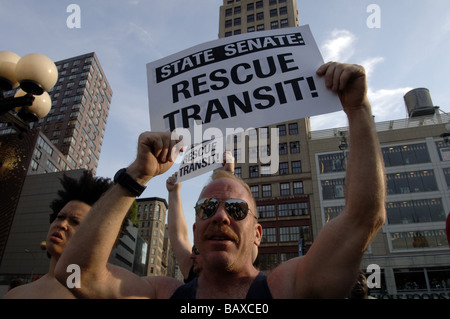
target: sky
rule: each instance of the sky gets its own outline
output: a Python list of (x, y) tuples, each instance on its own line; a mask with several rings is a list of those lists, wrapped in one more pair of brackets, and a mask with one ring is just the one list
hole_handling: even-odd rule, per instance
[[(218, 39), (219, 10), (223, 0), (120, 0), (71, 1), (1, 0), (0, 5), (1, 50), (13, 51), (21, 56), (34, 52), (43, 54), (56, 61), (95, 51), (113, 92), (113, 96), (97, 172), (99, 176), (112, 178), (117, 170), (130, 164), (135, 159), (137, 139), (140, 133), (151, 129), (148, 107), (146, 64), (196, 45)], [(369, 95), (376, 122), (407, 118), (403, 95), (412, 89), (424, 87), (429, 89), (434, 104), (450, 114), (450, 93), (448, 81), (450, 42), (450, 1), (444, 0), (297, 0), (300, 24), (309, 24), (325, 61), (334, 61), (362, 64), (368, 73)], [(193, 207), (201, 188), (207, 181), (208, 176), (201, 176), (184, 182), (181, 190), (184, 210), (189, 229), (194, 221)], [(348, 124), (342, 111), (311, 118), (312, 131), (344, 126)], [(147, 189), (141, 197), (159, 197), (167, 199), (166, 180), (177, 168), (176, 163), (169, 172), (149, 182)], [(80, 28), (70, 28), (66, 22), (74, 11), (68, 9), (71, 4), (76, 4), (80, 9)]]

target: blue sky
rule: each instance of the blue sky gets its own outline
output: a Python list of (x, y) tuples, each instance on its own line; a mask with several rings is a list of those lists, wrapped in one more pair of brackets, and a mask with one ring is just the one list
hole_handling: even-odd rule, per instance
[[(219, 23), (219, 8), (223, 0), (175, 0), (153, 1), (133, 0), (57, 1), (15, 0), (0, 2), (0, 25), (2, 32), (1, 50), (13, 51), (21, 56), (33, 52), (45, 54), (55, 61), (95, 51), (113, 91), (113, 98), (97, 174), (111, 178), (118, 169), (129, 165), (134, 159), (138, 134), (150, 128), (147, 91), (146, 64), (150, 62), (201, 43), (217, 39)], [(325, 60), (363, 64), (368, 72), (369, 94), (376, 121), (382, 121), (407, 118), (407, 114), (402, 96), (412, 88), (425, 87), (429, 89), (434, 103), (444, 111), (450, 112), (450, 92), (448, 82), (450, 42), (450, 2), (446, 0), (297, 0), (300, 24), (309, 24)], [(182, 190), (183, 201), (189, 227), (193, 221), (193, 205), (207, 177), (203, 176), (184, 183)], [(347, 121), (341, 112), (310, 119), (314, 130), (345, 126)], [(168, 198), (164, 180), (177, 168), (175, 166), (169, 173), (150, 182), (143, 196)], [(79, 5), (81, 12), (81, 28), (68, 29), (66, 21), (70, 14), (66, 10), (71, 3)], [(368, 28), (367, 20), (371, 13), (366, 11), (370, 4), (376, 4), (380, 9), (380, 28)]]

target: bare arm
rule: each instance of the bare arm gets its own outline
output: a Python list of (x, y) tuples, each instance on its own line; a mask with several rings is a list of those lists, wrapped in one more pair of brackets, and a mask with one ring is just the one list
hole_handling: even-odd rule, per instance
[(374, 126), (370, 104), (367, 98), (367, 87), (364, 69), (360, 66), (335, 63), (327, 63), (318, 70), (318, 74), (324, 76), (327, 86), (338, 94), (349, 121), (350, 139), (350, 151), (347, 168), (346, 183), (346, 202), (344, 210), (340, 215), (325, 225), (308, 252), (303, 258), (294, 259), (278, 267), (269, 278), (269, 285), (275, 297), (294, 298), (344, 298), (354, 284), (363, 254), (371, 240), (385, 221), (385, 182), (384, 167), (379, 144)]
[(180, 196), (181, 183), (175, 184), (176, 180), (176, 173), (167, 179), (166, 186), (169, 193), (168, 214), (168, 224), (169, 236), (174, 252), (174, 254), (178, 262), (179, 266), (184, 278), (188, 278), (190, 269), (193, 264), (190, 257), (191, 253), (192, 245), (189, 240), (188, 229), (182, 207), (181, 194)]
[[(81, 268), (81, 288), (72, 289), (73, 293), (80, 297), (95, 298), (129, 298), (144, 297), (155, 298), (162, 296), (163, 292), (149, 280), (137, 276), (121, 268), (108, 265), (107, 262), (123, 220), (128, 210), (135, 198), (128, 190), (119, 185), (115, 185), (95, 203), (64, 251), (58, 262), (55, 271), (56, 278), (65, 286), (67, 278), (70, 274), (66, 272), (67, 266), (74, 263)], [(144, 185), (152, 178), (167, 171), (173, 163), (171, 155), (171, 151), (176, 141), (172, 141), (170, 133), (144, 133), (139, 137), (137, 158), (126, 170), (135, 180)]]

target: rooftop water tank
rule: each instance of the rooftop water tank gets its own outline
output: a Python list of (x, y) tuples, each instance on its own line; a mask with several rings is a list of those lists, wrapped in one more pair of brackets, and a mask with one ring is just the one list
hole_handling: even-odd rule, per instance
[(435, 112), (435, 108), (432, 101), (429, 90), (425, 88), (418, 88), (410, 91), (404, 95), (404, 98), (409, 117), (413, 117), (429, 115), (433, 115)]

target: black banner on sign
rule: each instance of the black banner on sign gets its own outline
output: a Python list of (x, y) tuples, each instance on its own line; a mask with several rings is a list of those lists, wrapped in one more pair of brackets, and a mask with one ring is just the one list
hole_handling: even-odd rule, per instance
[(156, 77), (156, 82), (159, 83), (169, 79), (173, 77), (195, 69), (204, 66), (223, 61), (233, 58), (257, 52), (275, 48), (298, 46), (304, 46), (305, 42), (300, 32), (295, 33), (260, 37), (257, 37), (235, 42), (201, 51), (182, 58), (155, 69)]

